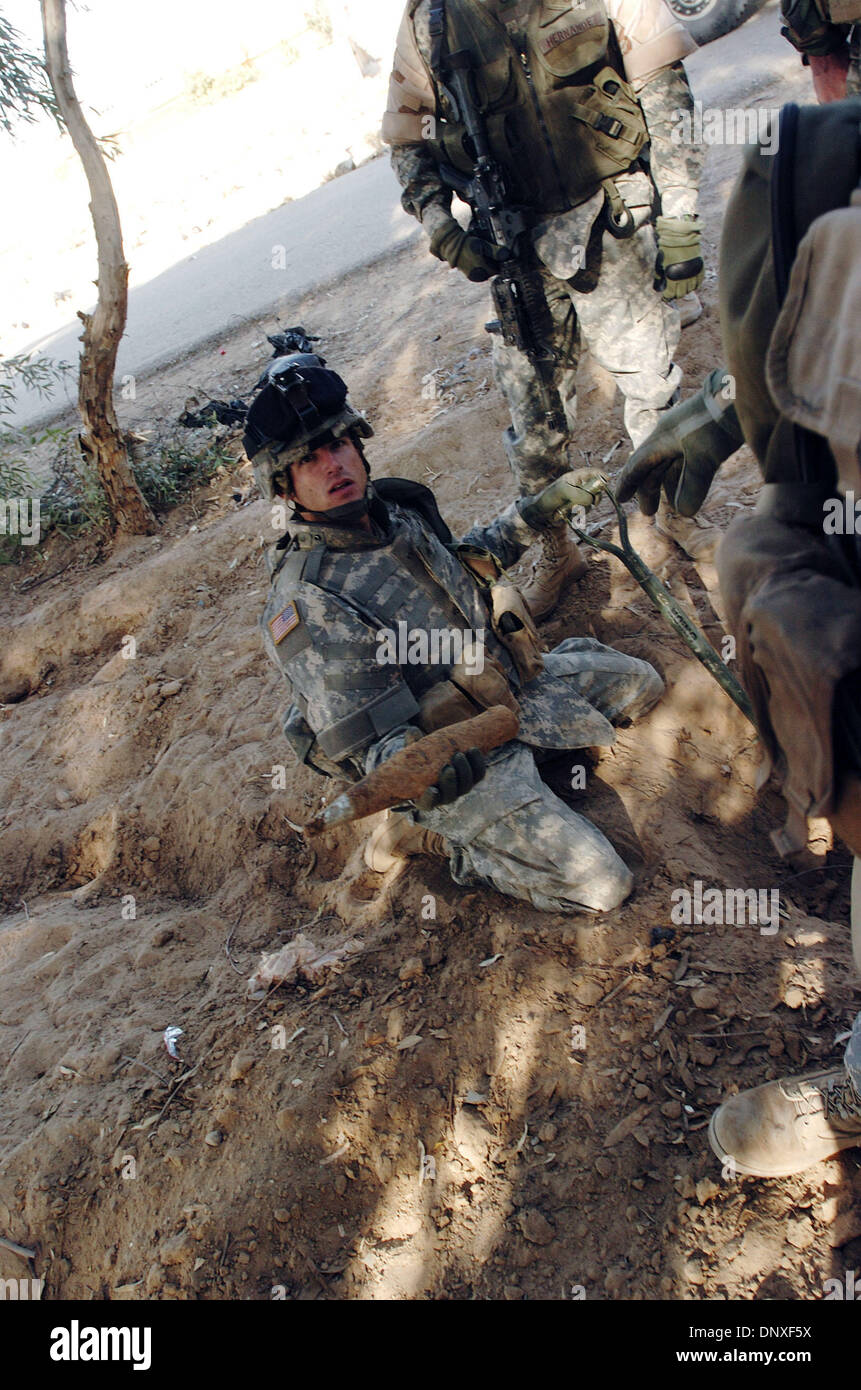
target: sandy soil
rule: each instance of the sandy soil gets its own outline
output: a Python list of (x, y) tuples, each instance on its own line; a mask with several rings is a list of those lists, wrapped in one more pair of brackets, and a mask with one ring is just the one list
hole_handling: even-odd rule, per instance
[[(326, 835), (312, 850), (288, 823), (305, 821), (331, 786), (293, 763), (278, 729), (284, 696), (255, 630), (266, 584), (261, 545), (273, 539), (264, 505), (231, 500), (249, 475), (238, 468), (168, 517), (159, 535), (102, 553), (56, 540), (2, 580), (9, 627), (0, 660), (3, 748), (0, 766), (0, 1044), (4, 1101), (0, 1143), (0, 1232), (34, 1248), (49, 1298), (533, 1298), (821, 1298), (823, 1282), (861, 1259), (861, 1178), (853, 1151), (787, 1182), (724, 1181), (705, 1141), (707, 1117), (723, 1095), (840, 1057), (835, 1040), (858, 1008), (848, 940), (848, 854), (817, 823), (807, 852), (790, 865), (775, 857), (767, 833), (782, 817), (774, 790), (755, 798), (756, 751), (750, 726), (668, 630), (616, 560), (594, 553), (586, 576), (542, 630), (548, 644), (582, 631), (654, 661), (669, 684), (666, 698), (590, 769), (585, 792), (569, 793), (572, 754), (547, 771), (550, 782), (607, 832), (638, 876), (634, 898), (601, 920), (540, 914), (490, 892), (459, 890), (439, 861), (418, 858), (382, 877), (363, 868), (361, 826)], [(453, 528), (496, 513), (513, 495), (498, 439), (506, 415), (490, 381), (486, 296), (416, 249), (297, 303), (288, 320), (312, 329), (379, 431), (368, 450), (376, 471), (430, 481)], [(188, 396), (247, 394), (263, 359), (268, 321), (142, 385), (123, 421), (140, 427), (176, 414)], [(671, 927), (672, 891), (698, 878), (708, 886), (779, 889), (784, 914), (776, 937), (749, 927)], [(325, 945), (355, 935), (362, 951), (322, 987), (288, 985), (258, 1002), (245, 996), (257, 959), (301, 931)], [(637, 518), (631, 538), (718, 644), (721, 633), (714, 580)], [(622, 437), (621, 410), (602, 371), (583, 363), (581, 450), (602, 459)], [(692, 384), (719, 359), (713, 274), (704, 289), (705, 316), (684, 335), (680, 359)], [(756, 494), (753, 460), (742, 450), (721, 475), (705, 512), (719, 526)], [(712, 257), (736, 155), (712, 150), (706, 202)], [(22, 1261), (0, 1249), (0, 1276), (22, 1276)], [(169, 1025), (183, 1029), (174, 1061), (161, 1038)], [(287, 789), (272, 791), (273, 767), (284, 761)]]

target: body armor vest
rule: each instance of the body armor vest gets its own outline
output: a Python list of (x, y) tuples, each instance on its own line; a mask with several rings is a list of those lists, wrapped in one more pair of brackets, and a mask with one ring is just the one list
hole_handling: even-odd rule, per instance
[[(439, 70), (432, 73), (438, 96), (437, 138), (428, 142), (437, 162), (447, 162), (464, 175), (473, 173), (473, 157), (460, 113), (445, 83), (446, 54), (465, 50), (473, 55), (472, 85), (493, 157), (504, 169), (512, 202), (545, 214), (567, 211), (590, 198), (605, 181), (630, 169), (649, 138), (642, 110), (624, 75), (618, 47), (602, 0), (580, 0), (572, 5), (562, 0), (543, 0), (530, 6), (524, 29), (516, 32), (500, 18), (502, 0), (479, 4), (472, 0), (447, 0)], [(432, 0), (432, 13), (440, 9), (440, 0)], [(413, 14), (422, 0), (414, 0)]]

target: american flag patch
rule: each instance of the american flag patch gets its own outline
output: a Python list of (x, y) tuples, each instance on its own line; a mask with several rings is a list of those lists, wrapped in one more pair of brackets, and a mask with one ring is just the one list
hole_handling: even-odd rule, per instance
[(274, 644), (278, 645), (284, 638), (298, 626), (301, 621), (295, 603), (291, 602), (269, 623), (270, 630)]

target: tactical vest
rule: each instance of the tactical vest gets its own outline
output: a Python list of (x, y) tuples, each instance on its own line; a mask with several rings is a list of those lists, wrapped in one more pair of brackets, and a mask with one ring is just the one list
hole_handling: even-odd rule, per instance
[[(505, 1), (431, 0), (433, 78), (438, 95), (437, 139), (426, 142), (438, 163), (447, 162), (462, 174), (471, 174), (474, 162), (467, 135), (454, 98), (446, 85), (446, 54), (467, 50), (475, 58), (472, 79), (476, 100), (485, 123), (492, 156), (504, 169), (511, 201), (544, 214), (563, 212), (591, 198), (605, 181), (632, 168), (649, 137), (642, 110), (624, 75), (622, 62), (603, 0), (580, 0), (572, 5), (562, 0), (538, 0), (530, 6), (524, 29), (517, 33), (504, 22)], [(434, 14), (445, 26), (433, 44)], [(412, 0), (411, 18), (422, 1)]]
[[(375, 707), (372, 718), (362, 708), (316, 740), (306, 720), (307, 706), (299, 694), (284, 718), (284, 733), (299, 758), (325, 773), (337, 776), (345, 751), (364, 738), (378, 737), (389, 728), (414, 720), (428, 732), (501, 702), (516, 710), (514, 691), (520, 686), (524, 632), (500, 639), (494, 591), (484, 568), (501, 569), (489, 552), (456, 545), (429, 489), (405, 480), (384, 478), (373, 485), (378, 496), (416, 513), (441, 544), (434, 545), (422, 527), (411, 528), (411, 534), (398, 527), (377, 544), (356, 549), (329, 548), (325, 528), (305, 527), (269, 554), (270, 581), (285, 580), (289, 591), (298, 583), (310, 584), (350, 605), (373, 634), (385, 629), (396, 631), (400, 622), (408, 618), (410, 629), (469, 629), (484, 632), (485, 670), (473, 679), (462, 667), (409, 665), (401, 666), (402, 685)], [(387, 684), (388, 676), (382, 668), (368, 670), (360, 676), (339, 674), (336, 661), (324, 678), (331, 689), (372, 691)], [(308, 645), (308, 628), (303, 626), (287, 636), (280, 650), (289, 657), (292, 644)], [(531, 626), (528, 614), (515, 592), (503, 584), (505, 596), (520, 603), (519, 611)], [(489, 588), (486, 600), (476, 587), (476, 582)], [(525, 678), (542, 668), (541, 656)], [(359, 554), (371, 563), (356, 567)]]

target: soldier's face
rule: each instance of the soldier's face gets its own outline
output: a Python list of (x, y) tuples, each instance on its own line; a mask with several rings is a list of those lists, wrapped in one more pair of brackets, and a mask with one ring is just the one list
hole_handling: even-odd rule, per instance
[(344, 437), (316, 449), (291, 467), (292, 483), (291, 498), (301, 511), (321, 513), (360, 499), (364, 496), (367, 485), (367, 473), (361, 456), (349, 437)]

